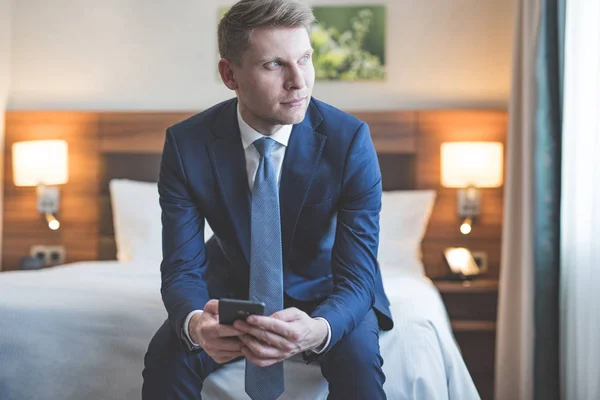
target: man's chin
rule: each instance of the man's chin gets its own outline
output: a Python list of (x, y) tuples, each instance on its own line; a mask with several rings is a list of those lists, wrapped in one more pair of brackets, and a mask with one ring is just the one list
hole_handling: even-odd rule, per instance
[(291, 125), (301, 123), (305, 118), (307, 109), (303, 108), (302, 110), (296, 110), (293, 112), (288, 112), (280, 115), (280, 120), (282, 124), (287, 125)]

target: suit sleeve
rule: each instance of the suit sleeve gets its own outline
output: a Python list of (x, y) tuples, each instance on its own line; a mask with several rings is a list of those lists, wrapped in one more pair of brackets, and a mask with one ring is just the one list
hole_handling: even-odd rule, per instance
[(377, 254), (379, 235), (379, 217), (382, 193), (381, 176), (377, 156), (370, 135), (369, 127), (364, 122), (355, 134), (346, 157), (334, 245), (332, 252), (332, 270), (334, 285), (333, 293), (313, 312), (312, 317), (323, 317), (329, 322), (331, 329), (331, 339), (324, 352), (328, 351), (344, 336), (352, 331), (365, 317), (367, 313), (373, 306), (375, 299), (374, 290), (377, 267)]
[(167, 130), (160, 168), (158, 187), (160, 204), (162, 212), (162, 236), (163, 258), (161, 265), (161, 293), (172, 328), (188, 349), (193, 348), (183, 331), (184, 321), (188, 314), (194, 310), (202, 310), (209, 299), (208, 289), (205, 279), (205, 274), (208, 264), (208, 260), (204, 237), (204, 217), (195, 203), (190, 191), (176, 140), (171, 131)]

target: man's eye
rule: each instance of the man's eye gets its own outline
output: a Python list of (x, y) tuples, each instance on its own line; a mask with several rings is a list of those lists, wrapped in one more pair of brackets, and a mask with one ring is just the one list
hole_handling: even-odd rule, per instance
[(281, 64), (281, 63), (277, 61), (273, 61), (268, 63), (265, 65), (269, 68), (278, 68)]
[(300, 60), (301, 63), (305, 63), (309, 61), (310, 57), (310, 55), (307, 55), (303, 56)]

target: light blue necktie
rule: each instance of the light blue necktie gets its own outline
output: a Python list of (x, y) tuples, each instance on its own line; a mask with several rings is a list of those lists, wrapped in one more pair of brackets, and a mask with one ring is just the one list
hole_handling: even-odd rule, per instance
[[(270, 154), (276, 142), (269, 138), (260, 138), (253, 143), (261, 157), (255, 177), (252, 196), (251, 217), (250, 296), (250, 300), (265, 302), (265, 315), (270, 315), (275, 312), (283, 309), (283, 272), (279, 197), (276, 171)], [(284, 392), (284, 374), (282, 362), (266, 367), (259, 367), (246, 360), (245, 390), (253, 400), (275, 400)]]

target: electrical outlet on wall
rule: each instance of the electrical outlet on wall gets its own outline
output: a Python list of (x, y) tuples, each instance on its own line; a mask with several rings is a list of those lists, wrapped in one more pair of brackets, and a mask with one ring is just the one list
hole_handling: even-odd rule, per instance
[(35, 246), (31, 246), (30, 251), (30, 256), (35, 258), (42, 259), (45, 261), (46, 257), (46, 253), (45, 246), (37, 245)]
[(64, 264), (66, 260), (66, 251), (64, 246), (46, 246), (47, 252), (46, 251), (47, 260), (50, 265), (55, 265)]
[(35, 245), (30, 247), (30, 256), (38, 258), (43, 259), (45, 266), (53, 266), (65, 263), (66, 259), (66, 251), (64, 246), (53, 246), (39, 245)]

